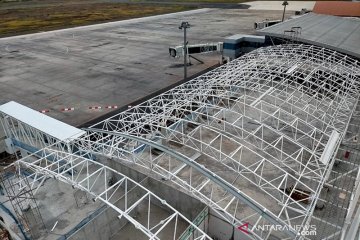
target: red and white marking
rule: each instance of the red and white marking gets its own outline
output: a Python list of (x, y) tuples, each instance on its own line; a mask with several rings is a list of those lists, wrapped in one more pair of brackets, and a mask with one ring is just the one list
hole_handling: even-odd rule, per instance
[(76, 109), (72, 107), (70, 108), (62, 108), (61, 111), (65, 112), (69, 111), (73, 111)]
[(90, 106), (89, 109), (92, 110), (102, 109), (102, 107), (100, 106)]
[[(105, 106), (92, 106), (88, 107), (89, 110), (93, 110), (108, 109), (117, 109), (120, 107), (117, 105), (107, 105)], [(65, 108), (61, 108), (60, 111), (65, 112), (74, 111), (75, 109), (75, 107), (67, 107)], [(43, 109), (41, 110), (38, 111), (42, 113), (47, 113), (51, 111), (52, 110), (46, 109)], [(130, 108), (133, 106), (129, 105), (128, 108)]]
[(119, 107), (116, 105), (110, 105), (105, 107), (107, 109), (116, 109)]

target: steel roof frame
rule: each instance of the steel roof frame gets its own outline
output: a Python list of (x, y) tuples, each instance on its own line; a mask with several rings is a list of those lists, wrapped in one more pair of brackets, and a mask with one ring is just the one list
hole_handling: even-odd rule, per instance
[[(219, 138), (225, 138), (241, 149), (251, 151), (260, 159), (252, 165), (242, 167), (262, 181), (269, 182), (273, 181), (285, 182), (285, 176), (297, 179), (295, 186), (299, 185), (314, 194), (310, 206), (302, 212), (298, 211), (304, 218), (302, 225), (308, 224), (322, 187), (326, 180), (334, 162), (334, 156), (345, 134), (351, 117), (358, 102), (360, 85), (358, 81), (359, 65), (357, 61), (337, 52), (315, 46), (303, 45), (283, 45), (259, 49), (197, 78), (172, 89), (130, 109), (107, 119), (93, 126), (93, 133), (88, 129), (87, 139), (94, 138), (96, 143), (102, 145), (102, 154), (130, 161), (137, 159), (131, 151), (126, 151), (130, 145), (137, 146), (142, 144), (132, 142), (127, 138), (115, 137), (108, 133), (101, 135), (97, 129), (141, 137), (146, 141), (162, 139), (168, 141), (176, 141), (213, 159), (220, 156), (218, 163), (222, 164), (221, 153), (228, 159), (232, 158), (221, 152), (221, 143), (217, 150), (217, 155), (211, 156), (195, 146), (194, 142), (209, 146), (198, 132), (206, 130), (215, 134), (212, 142)], [(275, 161), (282, 162), (291, 169), (289, 162), (284, 161), (284, 155), (300, 166), (296, 174), (289, 171), (281, 178), (265, 179), (265, 173), (261, 169), (264, 162), (274, 165)], [(287, 212), (295, 209), (287, 202), (295, 202), (280, 190), (280, 185), (274, 186), (285, 200), (282, 204), (283, 210), (278, 216), (291, 225), (291, 220)], [(248, 130), (249, 124), (243, 121), (257, 123), (257, 128)], [(143, 159), (136, 164), (147, 167)], [(267, 140), (270, 134), (277, 137), (271, 141)], [(190, 125), (196, 126), (191, 132), (186, 127)], [(325, 163), (321, 162), (324, 156), (329, 159)], [(330, 144), (329, 141), (333, 135), (337, 135)], [(289, 154), (289, 148), (297, 149)], [(254, 153), (253, 148), (263, 153)], [(284, 172), (279, 165), (277, 171)], [(255, 170), (247, 170), (256, 165)], [(240, 174), (241, 170), (232, 170)], [(274, 149), (277, 154), (270, 154)], [(233, 164), (237, 161), (232, 159)]]
[[(21, 159), (6, 168), (15, 168), (21, 178), (12, 180), (16, 188), (20, 190), (28, 186), (33, 190), (37, 191), (42, 185), (45, 179), (51, 177), (88, 193), (93, 196), (93, 201), (100, 200), (119, 213), (119, 219), (124, 218), (145, 234), (150, 240), (160, 239), (158, 235), (166, 226), (173, 226), (174, 232), (172, 239), (176, 240), (179, 233), (177, 230), (178, 221), (186, 221), (192, 228), (194, 234), (183, 239), (193, 239), (200, 240), (213, 239), (165, 201), (143, 186), (125, 175), (96, 161), (91, 160), (86, 157), (77, 154), (73, 154), (60, 150), (55, 150), (56, 146), (50, 146), (42, 149), (38, 152)], [(169, 212), (169, 216), (155, 223), (149, 222), (152, 218), (150, 208), (153, 203), (159, 203)], [(147, 222), (140, 222), (133, 217), (132, 211), (141, 204), (147, 205)], [(128, 195), (135, 187), (140, 196), (134, 202)], [(25, 169), (32, 174), (25, 176), (20, 173)], [(116, 179), (110, 186), (109, 179)], [(25, 177), (30, 184), (25, 184)], [(124, 201), (120, 204), (116, 204), (119, 200)], [(66, 161), (66, 165), (62, 164)]]
[[(81, 138), (75, 139), (68, 145), (60, 144), (54, 139), (45, 139), (44, 134), (4, 114), (0, 118), (8, 136), (38, 148), (45, 147), (52, 143), (58, 144), (52, 151), (58, 151), (62, 154), (70, 154), (71, 149), (79, 150), (85, 156), (90, 152), (136, 164), (149, 169), (187, 191), (206, 203), (235, 227), (247, 221), (252, 221), (250, 230), (255, 238), (268, 238), (274, 231), (257, 231), (256, 226), (266, 223), (284, 223), (288, 226), (287, 237), (306, 238), (292, 228), (292, 224), (300, 222), (303, 227), (309, 223), (322, 187), (327, 180), (335, 160), (335, 155), (348, 129), (349, 123), (358, 103), (360, 87), (359, 83), (360, 67), (358, 61), (340, 53), (323, 48), (307, 45), (282, 45), (258, 49), (214, 70), (172, 89), (126, 111), (115, 115), (87, 129), (87, 135)], [(249, 199), (239, 184), (240, 175), (242, 180), (259, 189), (258, 194), (274, 202), (274, 207), (267, 207), (253, 199)], [(292, 195), (298, 185), (311, 193), (308, 207), (294, 200), (281, 189), (293, 183)], [(199, 153), (206, 158), (236, 175), (236, 179), (229, 179), (227, 175), (215, 174), (216, 169), (209, 165), (203, 166), (190, 156), (194, 152)], [(241, 203), (258, 206), (242, 216), (238, 212)], [(58, 169), (68, 172), (67, 161), (62, 161)], [(201, 176), (199, 182), (191, 181), (197, 171)], [(151, 151), (159, 149), (167, 150), (157, 156)], [(274, 177), (266, 173), (269, 169), (280, 174)], [(222, 194), (216, 196), (211, 193), (218, 189)], [(180, 147), (169, 146), (171, 142), (177, 143)], [(189, 176), (184, 176), (184, 169), (190, 172)], [(246, 160), (251, 155), (253, 162)], [(54, 164), (60, 164), (55, 158)], [(232, 151), (226, 150), (231, 145)]]

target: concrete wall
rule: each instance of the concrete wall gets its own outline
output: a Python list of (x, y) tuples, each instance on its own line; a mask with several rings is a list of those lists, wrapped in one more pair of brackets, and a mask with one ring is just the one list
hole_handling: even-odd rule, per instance
[(248, 240), (252, 239), (245, 233), (241, 231), (222, 219), (217, 213), (210, 209), (209, 211), (208, 220), (208, 234), (216, 240)]
[(183, 214), (187, 218), (192, 220), (200, 213), (202, 209), (206, 206), (198, 200), (194, 198), (163, 183), (158, 181), (151, 178), (148, 178), (144, 184), (145, 187), (149, 189), (158, 196), (164, 199), (173, 207)]
[[(125, 218), (118, 219), (119, 213), (112, 208), (107, 207), (92, 219), (87, 219), (90, 221), (82, 227), (69, 237), (69, 239), (77, 240), (81, 240), (85, 239), (90, 240), (108, 240), (119, 231), (129, 223)], [(127, 198), (129, 204), (136, 202), (141, 194), (142, 190), (139, 188), (134, 188), (128, 193)], [(124, 199), (121, 199), (114, 204), (114, 205), (119, 207), (124, 206)], [(137, 209), (136, 208), (129, 214), (133, 217), (135, 217), (137, 213)], [(61, 239), (66, 239), (65, 237)]]
[(76, 233), (69, 237), (68, 239), (77, 240), (85, 240), (83, 239), (92, 240), (106, 240), (110, 239), (112, 235), (116, 234), (119, 230), (127, 224), (127, 221), (121, 220), (117, 217), (119, 214), (110, 208), (107, 208), (106, 210), (99, 214), (96, 218), (89, 222), (83, 227), (79, 229)]
[(144, 186), (149, 189), (153, 192), (160, 197), (164, 199), (173, 207), (183, 214), (189, 219), (193, 219), (204, 209), (205, 205), (198, 200), (187, 194), (176, 189), (170, 185), (171, 181), (167, 181), (157, 180), (128, 166), (121, 164), (118, 162), (108, 159), (100, 159), (96, 159), (103, 164), (108, 166), (120, 172), (134, 180), (141, 183)]
[[(189, 219), (194, 220), (205, 207), (205, 205), (196, 199), (168, 185), (167, 181), (161, 181), (151, 178), (144, 174), (129, 167), (108, 159), (98, 158), (97, 160), (103, 164), (105, 164), (138, 182), (159, 196)], [(125, 219), (119, 220), (117, 212), (111, 208), (107, 208), (74, 233), (67, 239), (78, 240), (84, 239), (91, 240), (102, 240), (109, 239), (123, 228), (128, 223)], [(128, 200), (134, 202), (139, 194), (140, 189), (134, 188), (128, 198)], [(206, 230), (208, 225), (206, 220), (206, 223), (199, 224)], [(116, 203), (117, 206), (123, 205), (122, 200), (121, 200)], [(160, 202), (157, 206), (161, 206)]]
[[(205, 232), (208, 233), (209, 227), (209, 208), (206, 206), (203, 210), (193, 221), (193, 223)], [(190, 226), (189, 226), (178, 239), (181, 240), (185, 239), (190, 240), (192, 240), (197, 239), (195, 238), (200, 236), (195, 233), (197, 232), (192, 231)]]

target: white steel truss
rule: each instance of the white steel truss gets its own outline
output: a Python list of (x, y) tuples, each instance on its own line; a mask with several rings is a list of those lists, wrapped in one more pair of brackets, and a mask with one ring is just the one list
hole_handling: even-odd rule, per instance
[[(232, 156), (239, 156), (240, 152), (247, 151), (238, 148), (236, 153), (231, 156), (221, 152), (211, 145), (203, 145), (204, 150), (209, 149), (208, 153), (196, 154), (199, 150), (193, 147), (183, 147), (175, 151), (168, 146), (170, 145), (159, 144), (153, 141), (119, 133), (114, 133), (98, 130), (94, 130), (89, 132), (97, 133), (98, 141), (86, 141), (82, 139), (74, 141), (74, 145), (78, 147), (83, 152), (91, 152), (107, 156), (124, 161), (134, 163), (148, 169), (161, 176), (163, 180), (168, 180), (172, 182), (177, 186), (191, 193), (191, 194), (205, 203), (230, 223), (237, 227), (242, 224), (252, 222), (249, 220), (255, 220), (260, 223), (270, 225), (275, 225), (288, 226), (288, 222), (285, 222), (276, 215), (270, 212), (255, 200), (247, 195), (247, 193), (239, 190), (240, 179), (239, 176), (244, 177), (249, 183), (260, 184), (257, 186), (267, 193), (273, 192), (273, 189), (277, 189), (277, 184), (282, 186), (284, 183), (277, 180), (285, 176), (280, 176), (276, 181), (270, 182), (265, 179), (252, 179), (250, 168), (243, 167), (241, 159), (234, 161)], [(131, 151), (126, 150), (127, 146), (120, 148), (110, 146), (102, 142), (109, 138), (117, 142), (116, 137), (130, 140), (130, 145), (139, 146)], [(219, 163), (225, 168), (223, 172), (219, 171), (211, 163), (203, 164), (195, 160), (202, 154)], [(293, 210), (305, 213), (307, 210), (297, 202), (291, 201), (289, 205), (293, 204)], [(253, 231), (251, 236), (257, 238), (262, 238), (270, 232), (261, 230), (259, 231)], [(286, 228), (286, 233), (281, 236), (291, 236), (293, 239), (297, 234), (295, 230), (291, 228)], [(280, 201), (284, 201), (283, 193), (280, 197), (277, 193), (273, 198)], [(262, 163), (258, 162), (259, 158), (253, 165), (254, 168), (258, 163), (263, 169)], [(244, 208), (240, 205), (245, 204), (249, 208)], [(288, 221), (297, 220), (294, 218), (289, 218)], [(156, 151), (163, 152), (157, 156)], [(286, 178), (285, 183), (291, 181)], [(251, 224), (252, 229), (257, 226)], [(228, 177), (229, 172), (234, 174)], [(264, 201), (267, 196), (263, 194)], [(94, 133), (90, 137), (95, 138)], [(214, 160), (220, 157), (220, 161)]]
[(360, 215), (356, 215), (356, 208), (359, 208), (360, 200), (359, 202), (360, 168), (360, 164), (359, 160), (360, 152), (358, 137), (360, 133), (360, 122), (359, 120), (360, 106), (358, 105), (349, 124), (345, 137), (337, 153), (334, 166), (326, 183), (328, 191), (324, 190), (320, 196), (319, 201), (326, 204), (326, 211), (315, 213), (312, 218), (311, 224), (316, 225), (317, 231), (317, 236), (321, 236), (322, 239), (355, 239), (356, 229), (360, 228), (357, 225), (356, 220)]
[[(162, 199), (137, 182), (115, 170), (88, 158), (86, 153), (86, 157), (62, 151), (55, 150), (53, 146), (50, 148), (44, 148), (35, 154), (30, 155), (17, 161), (6, 168), (15, 170), (20, 177), (12, 180), (14, 187), (17, 191), (23, 191), (27, 187), (35, 191), (42, 185), (46, 178), (51, 177), (80, 189), (92, 195), (94, 201), (100, 200), (119, 213), (119, 219), (124, 218), (136, 228), (144, 233), (147, 238), (152, 240), (159, 239), (165, 239), (161, 232), (166, 228), (172, 230), (173, 234), (172, 239), (188, 239), (201, 240), (212, 239), (201, 229)], [(169, 214), (164, 219), (154, 221), (152, 214), (151, 208), (153, 204), (160, 205)], [(141, 220), (134, 218), (134, 212), (139, 205), (144, 205), (147, 210), (147, 215), (146, 220)], [(181, 235), (182, 233), (178, 226), (179, 221), (186, 222), (191, 228), (192, 235)], [(129, 194), (135, 191), (136, 199)], [(28, 173), (26, 176), (21, 173), (25, 171)], [(166, 239), (170, 239), (168, 235), (167, 234)]]
[[(226, 219), (235, 226), (248, 222), (254, 237), (266, 238), (273, 234), (283, 238), (278, 232), (259, 230), (260, 225), (277, 222), (288, 226), (287, 237), (294, 238), (302, 238), (300, 230), (291, 228), (295, 225), (308, 226), (321, 190), (331, 171), (337, 150), (344, 137), (359, 97), (359, 63), (347, 56), (327, 49), (305, 45), (285, 45), (259, 49), (195, 79), (183, 84), (130, 109), (105, 120), (87, 129), (87, 136), (79, 140), (75, 140), (77, 148), (94, 152), (117, 159), (133, 162), (154, 172), (184, 188), (215, 209)], [(223, 188), (218, 195), (214, 193), (219, 187), (212, 178), (193, 179), (200, 174), (198, 170), (171, 156), (168, 151), (157, 151), (156, 143), (174, 152), (186, 154), (189, 159), (198, 154), (193, 160), (211, 172), (224, 183), (231, 183), (233, 187), (245, 197), (249, 194), (245, 187), (253, 190), (251, 201), (264, 210), (256, 210), (247, 202)], [(292, 196), (306, 192), (304, 199), (296, 199)], [(242, 204), (249, 207), (238, 207)]]
[[(0, 119), (11, 138), (23, 143), (39, 148), (56, 143), (46, 151), (64, 156), (63, 161), (39, 155), (52, 169), (59, 171), (55, 176), (61, 176), (73, 169), (73, 158), (80, 158), (79, 166), (85, 161), (95, 166), (107, 167), (82, 157), (91, 158), (90, 154), (106, 156), (116, 160), (133, 163), (138, 166), (151, 170), (149, 174), (154, 174), (188, 192), (209, 206), (227, 221), (237, 227), (242, 224), (249, 224), (250, 237), (264, 239), (274, 236), (283, 239), (306, 239), (301, 233), (310, 223), (324, 185), (337, 189), (333, 183), (342, 178), (358, 172), (359, 163), (352, 164), (336, 177), (330, 177), (335, 161), (341, 162), (338, 150), (341, 144), (356, 136), (360, 131), (349, 126), (358, 103), (360, 66), (358, 61), (334, 51), (310, 45), (281, 45), (259, 49), (183, 84), (86, 129), (88, 135), (74, 140), (66, 145), (46, 138), (44, 134), (18, 121), (0, 115)], [(282, 225), (286, 231), (263, 228), (264, 225)], [(355, 206), (344, 206), (351, 216)], [(329, 223), (339, 229), (340, 225)], [(358, 183), (359, 173), (354, 182)], [(46, 167), (39, 172), (47, 172)], [(20, 164), (29, 164), (22, 160)], [(43, 165), (35, 164), (38, 168)]]

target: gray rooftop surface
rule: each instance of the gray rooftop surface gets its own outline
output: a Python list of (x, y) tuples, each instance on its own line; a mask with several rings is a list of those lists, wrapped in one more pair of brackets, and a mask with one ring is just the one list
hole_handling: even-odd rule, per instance
[(297, 39), (303, 42), (325, 47), (341, 52), (360, 58), (360, 19), (352, 18), (347, 18), (311, 13), (310, 13), (297, 18), (288, 20), (280, 24), (277, 24), (267, 28), (257, 31), (261, 35), (265, 35), (277, 37), (284, 37), (284, 30), (291, 30), (292, 27), (301, 27), (301, 35), (299, 35)]

